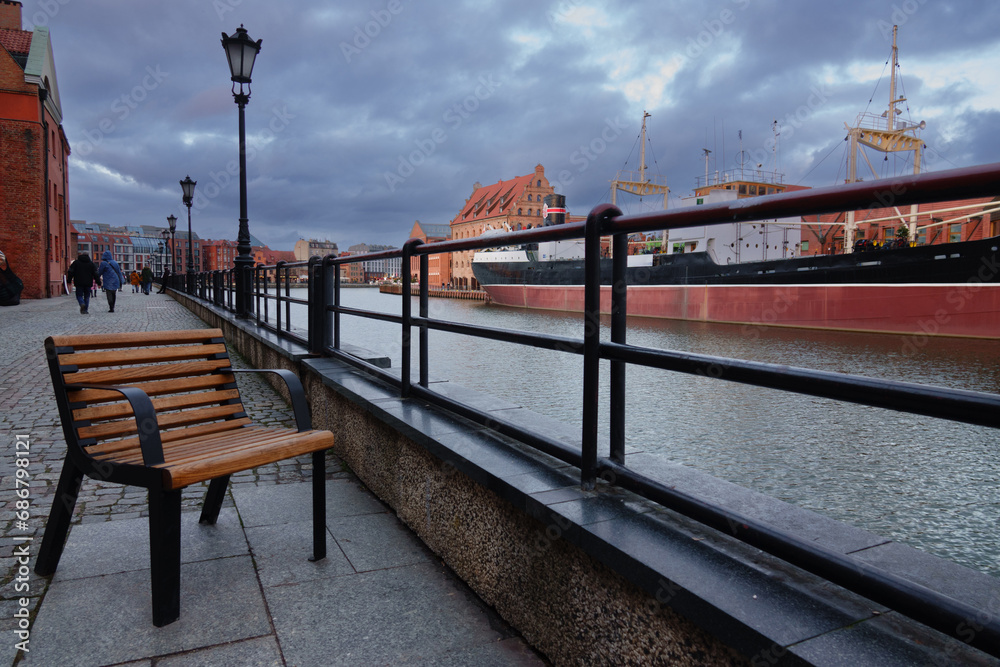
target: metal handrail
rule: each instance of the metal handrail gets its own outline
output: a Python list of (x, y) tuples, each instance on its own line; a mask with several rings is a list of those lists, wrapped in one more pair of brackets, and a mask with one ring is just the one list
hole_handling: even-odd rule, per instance
[[(475, 238), (429, 243), (412, 238), (400, 249), (343, 257), (330, 256), (280, 266), (281, 270), (308, 265), (309, 299), (295, 299), (287, 295), (256, 292), (253, 296), (285, 305), (287, 326), (291, 303), (309, 305), (309, 351), (339, 358), (398, 388), (402, 396), (419, 398), (512, 437), (581, 469), (581, 485), (593, 488), (599, 476), (737, 538), (994, 655), (1000, 657), (1000, 621), (964, 603), (731, 510), (667, 487), (624, 466), (624, 366), (635, 364), (992, 427), (1000, 427), (1000, 396), (747, 361), (627, 345), (625, 270), (628, 233), (826, 213), (995, 195), (1000, 183), (1000, 164), (808, 190), (630, 216), (606, 204), (593, 209), (586, 221)], [(582, 237), (585, 244), (584, 338), (580, 339), (505, 330), (428, 318), (427, 257), (432, 254)], [(431, 329), (584, 355), (584, 403), (580, 450), (431, 390), (428, 381), (428, 334)], [(401, 313), (397, 316), (340, 305), (340, 268), (342, 264), (397, 257), (403, 259)], [(343, 351), (340, 340), (340, 316), (360, 316), (395, 323), (402, 327), (402, 371), (398, 377)], [(600, 239), (611, 236), (613, 245), (611, 342), (600, 340)], [(598, 397), (601, 359), (611, 361), (610, 458), (598, 457)], [(420, 267), (418, 314), (412, 312), (410, 260), (417, 259)], [(412, 331), (418, 328), (419, 381), (411, 383)], [(265, 309), (262, 325), (298, 341), (302, 338), (271, 322)], [(274, 270), (280, 275), (279, 265), (255, 267), (255, 272)]]

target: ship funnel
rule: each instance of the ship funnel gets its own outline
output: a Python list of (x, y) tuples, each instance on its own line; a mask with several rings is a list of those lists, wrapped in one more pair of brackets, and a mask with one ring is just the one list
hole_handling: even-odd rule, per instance
[(565, 202), (565, 196), (557, 194), (552, 194), (544, 196), (542, 212), (544, 217), (543, 225), (546, 226), (564, 224), (566, 215)]

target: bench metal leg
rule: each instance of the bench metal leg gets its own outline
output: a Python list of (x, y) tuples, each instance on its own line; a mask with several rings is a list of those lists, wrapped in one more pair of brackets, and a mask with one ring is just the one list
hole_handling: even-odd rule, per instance
[(313, 499), (313, 528), (314, 552), (311, 561), (317, 561), (325, 558), (327, 545), (326, 538), (326, 496), (325, 451), (317, 451), (312, 453), (313, 471), (312, 475)]
[(168, 491), (154, 488), (149, 490), (149, 518), (151, 579), (153, 624), (159, 628), (178, 619), (180, 612), (180, 568), (181, 546), (180, 538), (181, 500), (181, 490)]
[(35, 566), (35, 572), (41, 576), (49, 576), (55, 572), (62, 554), (82, 480), (83, 474), (67, 456), (62, 470), (44, 533), (38, 557)]
[(215, 525), (218, 518), (228, 485), (230, 477), (228, 474), (211, 480), (204, 499), (203, 508), (199, 521), (200, 524), (209, 525)]

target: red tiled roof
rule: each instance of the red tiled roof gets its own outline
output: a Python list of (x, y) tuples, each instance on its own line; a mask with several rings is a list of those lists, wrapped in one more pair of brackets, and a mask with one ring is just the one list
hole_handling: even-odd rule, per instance
[(457, 223), (495, 216), (503, 213), (512, 207), (515, 202), (519, 199), (525, 188), (529, 186), (535, 176), (535, 172), (505, 181), (501, 181), (495, 184), (478, 188), (472, 195), (460, 212), (452, 222)]
[(13, 54), (25, 54), (29, 53), (33, 33), (29, 31), (18, 30), (14, 29), (0, 29), (0, 44), (8, 51)]

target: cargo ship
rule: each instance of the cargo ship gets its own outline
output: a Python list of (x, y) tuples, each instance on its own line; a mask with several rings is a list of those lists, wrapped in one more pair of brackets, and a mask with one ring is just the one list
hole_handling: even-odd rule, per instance
[[(855, 210), (813, 221), (791, 218), (673, 229), (654, 242), (644, 238), (632, 243), (627, 261), (628, 315), (746, 325), (779, 326), (865, 332), (993, 338), (1000, 337), (1000, 204), (995, 198), (886, 210), (884, 216), (857, 221)], [(478, 251), (472, 258), (472, 272), (493, 303), (506, 306), (563, 311), (582, 311), (584, 298), (583, 240), (546, 242)], [(848, 182), (856, 181), (860, 145), (884, 152), (913, 151), (914, 173), (919, 173), (922, 143), (917, 134), (926, 124), (898, 121), (895, 76), (891, 77), (889, 108), (880, 116), (861, 114), (849, 130)], [(802, 189), (785, 183), (780, 173), (745, 164), (723, 173), (709, 173), (707, 149), (705, 176), (682, 205), (699, 205)], [(838, 229), (839, 252), (812, 255), (802, 230)], [(645, 175), (642, 155), (639, 178), (612, 181), (612, 201), (618, 188), (634, 194), (666, 194), (665, 184), (657, 189)], [(560, 194), (545, 197), (545, 225), (565, 222), (565, 199)], [(601, 312), (610, 312), (611, 258), (601, 259)], [(964, 240), (952, 230), (974, 220), (978, 239)], [(879, 228), (891, 238), (864, 238), (865, 233)], [(944, 243), (929, 243), (943, 230), (950, 234)], [(898, 57), (894, 30), (892, 58), (895, 72)], [(814, 243), (821, 244), (831, 234), (815, 234)]]

